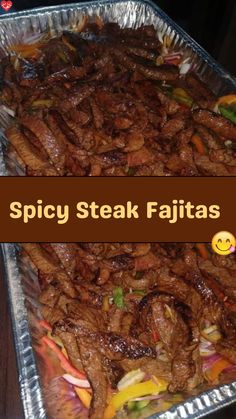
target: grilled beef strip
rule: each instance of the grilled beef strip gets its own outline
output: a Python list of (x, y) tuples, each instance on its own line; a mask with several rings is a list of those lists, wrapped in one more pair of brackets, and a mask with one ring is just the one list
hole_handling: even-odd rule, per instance
[(197, 110), (193, 111), (193, 117), (194, 121), (206, 127), (224, 139), (229, 140), (236, 141), (236, 127), (232, 122), (221, 116), (211, 111), (202, 109)]
[(14, 126), (7, 130), (7, 136), (21, 158), (27, 167), (31, 170), (39, 172), (41, 176), (45, 175), (46, 176), (53, 176), (57, 175), (56, 169), (45, 159), (39, 154), (37, 149), (30, 143), (24, 135), (19, 128)]

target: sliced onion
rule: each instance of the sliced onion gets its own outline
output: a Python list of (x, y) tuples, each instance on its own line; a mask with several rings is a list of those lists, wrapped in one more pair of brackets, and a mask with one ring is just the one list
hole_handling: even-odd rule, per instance
[(212, 356), (216, 353), (215, 349), (211, 341), (204, 339), (206, 338), (202, 338), (200, 344), (199, 348), (200, 354), (203, 357), (207, 357)]
[(140, 369), (136, 369), (138, 370), (133, 370), (129, 372), (121, 379), (117, 385), (118, 390), (120, 391), (131, 385), (137, 384), (141, 382), (144, 378), (145, 377), (145, 373)]
[(215, 355), (209, 356), (209, 357), (204, 359), (203, 366), (203, 371), (205, 371), (210, 368), (211, 368), (213, 364), (223, 358), (219, 355), (217, 354), (213, 354)]
[(169, 52), (167, 49), (167, 51), (162, 53), (162, 56), (165, 62), (171, 62), (177, 59), (179, 59), (179, 61), (182, 57), (182, 53), (180, 52)]
[(216, 343), (221, 337), (221, 335), (219, 331), (217, 326), (215, 325), (211, 325), (211, 326), (206, 328), (201, 331), (201, 335), (207, 340), (213, 343)]
[(202, 350), (200, 351), (200, 355), (204, 358), (205, 358), (215, 355), (215, 350), (213, 349), (211, 350)]
[(190, 63), (181, 63), (179, 66), (181, 76), (182, 75), (183, 75), (187, 74), (190, 70), (192, 66)]
[(218, 329), (217, 325), (212, 325), (204, 329), (203, 330), (204, 334), (208, 334), (207, 335), (213, 332), (213, 331), (217, 331)]
[(82, 388), (90, 388), (90, 384), (88, 380), (78, 379), (69, 374), (64, 374), (63, 377), (67, 382), (75, 386)]
[(178, 52), (174, 52), (169, 54), (168, 54), (164, 56), (164, 59), (169, 60), (173, 60), (177, 58), (181, 58), (182, 57), (182, 53)]
[(146, 396), (133, 399), (132, 400), (133, 402), (137, 401), (150, 400), (154, 400), (161, 399), (167, 395), (164, 393), (162, 393), (162, 394)]
[(224, 144), (225, 144), (226, 147), (231, 148), (232, 146), (232, 141), (230, 140), (226, 140)]
[(158, 31), (157, 33), (157, 37), (161, 44), (163, 44), (164, 40), (163, 42), (163, 36), (164, 34), (163, 33)]

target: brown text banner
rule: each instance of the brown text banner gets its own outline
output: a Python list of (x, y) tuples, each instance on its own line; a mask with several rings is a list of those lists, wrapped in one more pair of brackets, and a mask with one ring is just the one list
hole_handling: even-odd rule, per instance
[(103, 177), (89, 178), (50, 178), (0, 177), (1, 200), (0, 209), (0, 242), (68, 242), (72, 241), (109, 242), (123, 241), (134, 242), (138, 241), (185, 242), (209, 242), (214, 234), (222, 230), (226, 230), (236, 235), (235, 198), (236, 178), (179, 178), (175, 177), (157, 178), (107, 178)]

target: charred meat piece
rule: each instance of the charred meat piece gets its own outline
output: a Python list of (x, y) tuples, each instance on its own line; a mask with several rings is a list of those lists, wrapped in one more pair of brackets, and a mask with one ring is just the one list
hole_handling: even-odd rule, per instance
[(23, 248), (29, 256), (34, 264), (38, 270), (46, 274), (50, 274), (56, 272), (59, 268), (59, 267), (55, 262), (46, 252), (39, 244), (27, 243), (23, 243)]
[(89, 380), (93, 391), (93, 395), (90, 410), (90, 419), (103, 419), (106, 405), (108, 385), (106, 373), (104, 366), (103, 356), (102, 355), (93, 344), (89, 337), (86, 337), (78, 335), (77, 338), (79, 350), (80, 351), (83, 368)]
[(158, 277), (158, 283), (157, 287), (158, 291), (164, 292), (173, 296), (178, 300), (188, 306), (192, 310), (193, 314), (196, 319), (201, 315), (202, 305), (202, 301), (200, 296), (191, 285), (186, 282), (182, 279), (175, 276), (170, 275), (164, 268)]
[(51, 245), (54, 251), (57, 255), (63, 266), (70, 277), (73, 278), (74, 276), (76, 264), (76, 247), (73, 243), (69, 244), (63, 243), (65, 244), (59, 243), (52, 243)]
[(159, 67), (153, 66), (145, 66), (137, 62), (131, 58), (122, 51), (118, 49), (112, 49), (112, 52), (121, 64), (122, 64), (129, 70), (133, 71), (137, 71), (145, 76), (147, 79), (173, 81), (178, 78), (178, 67), (169, 65), (167, 66), (163, 65)]
[(34, 116), (25, 116), (21, 121), (22, 125), (23, 125), (28, 129), (34, 133), (38, 139), (47, 153), (49, 158), (57, 171), (59, 175), (63, 174), (64, 169), (64, 149), (63, 144), (60, 143), (57, 138), (55, 138), (53, 134), (44, 122), (40, 119)]
[(116, 271), (133, 269), (134, 265), (134, 260), (129, 255), (125, 254), (120, 254), (122, 255), (115, 256), (110, 258), (106, 260), (104, 260), (104, 265), (111, 271)]
[(212, 105), (216, 99), (215, 95), (213, 94), (206, 84), (201, 81), (197, 76), (197, 75), (192, 72), (187, 74), (185, 79), (187, 86), (188, 87), (190, 96), (201, 106), (205, 108), (213, 106)]
[(46, 252), (39, 244), (28, 243), (24, 243), (23, 248), (29, 256), (32, 261), (39, 271), (46, 275), (50, 275), (50, 282), (53, 282), (57, 286), (62, 289), (63, 292), (73, 298), (76, 296), (76, 293), (72, 283), (70, 281), (68, 275), (64, 271), (60, 269), (60, 267)]
[[(70, 318), (66, 318), (64, 325), (64, 329), (70, 331), (76, 335), (74, 336), (80, 336), (86, 338), (87, 335), (91, 341), (106, 358), (113, 360), (120, 360), (124, 358), (137, 359), (145, 357), (155, 358), (156, 352), (152, 347), (146, 345), (134, 338), (130, 336), (126, 336), (119, 335), (113, 332), (101, 332), (91, 331), (91, 324), (88, 330), (88, 321), (75, 320)], [(93, 325), (93, 329), (96, 329), (95, 325)]]
[(47, 77), (44, 82), (48, 84), (52, 84), (60, 82), (69, 82), (77, 80), (79, 80), (85, 77), (86, 73), (85, 69), (81, 66), (82, 67), (77, 67), (73, 66), (67, 69), (64, 69), (58, 72), (52, 74)]
[(179, 131), (183, 130), (185, 126), (185, 122), (183, 119), (173, 118), (166, 122), (162, 128), (161, 135), (164, 138), (168, 140), (171, 140)]
[(101, 345), (101, 351), (110, 359), (120, 360), (121, 358), (137, 359), (145, 357), (149, 357), (154, 358), (156, 353), (154, 349), (150, 347), (146, 346), (137, 340), (131, 337), (123, 337), (117, 334), (113, 333), (103, 333), (98, 337), (100, 341)]
[(163, 92), (159, 89), (157, 89), (156, 92), (156, 94), (161, 104), (164, 108), (167, 114), (168, 115), (172, 115), (178, 112), (180, 108), (180, 105), (173, 99), (169, 97)]
[(202, 175), (209, 176), (230, 176), (230, 167), (218, 162), (212, 162), (209, 158), (209, 156), (205, 155), (196, 154), (194, 157), (194, 161), (196, 166), (199, 170)]
[(105, 152), (91, 158), (92, 162), (99, 165), (103, 168), (105, 169), (112, 168), (118, 166), (124, 166), (127, 162), (127, 158), (125, 154), (120, 151), (116, 150), (112, 150), (112, 151)]
[(193, 111), (192, 115), (195, 122), (204, 126), (211, 130), (218, 135), (218, 136), (228, 140), (236, 141), (236, 126), (232, 122), (225, 118), (211, 111), (207, 110), (200, 109), (198, 110)]
[(18, 127), (12, 127), (7, 130), (7, 136), (19, 155), (22, 159), (28, 168), (34, 171), (40, 171), (41, 175), (50, 176), (56, 176), (58, 173), (56, 169), (46, 160), (39, 155), (38, 151), (27, 139)]
[(82, 85), (77, 87), (76, 87), (71, 90), (67, 93), (64, 94), (64, 97), (59, 100), (58, 101), (58, 108), (62, 110), (62, 112), (66, 112), (75, 107), (85, 99), (89, 97), (94, 91), (95, 90), (94, 86), (90, 86), (88, 85), (86, 86)]

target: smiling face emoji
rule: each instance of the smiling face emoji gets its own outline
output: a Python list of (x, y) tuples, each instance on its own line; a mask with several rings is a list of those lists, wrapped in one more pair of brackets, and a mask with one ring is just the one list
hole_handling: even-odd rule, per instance
[(215, 252), (220, 255), (228, 255), (235, 251), (236, 244), (236, 240), (234, 236), (229, 232), (225, 231), (222, 231), (216, 234), (215, 234), (212, 240), (212, 247)]

